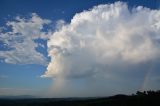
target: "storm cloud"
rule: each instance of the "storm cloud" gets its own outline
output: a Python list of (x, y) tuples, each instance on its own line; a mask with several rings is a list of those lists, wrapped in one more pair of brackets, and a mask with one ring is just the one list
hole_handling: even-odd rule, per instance
[[(116, 2), (113, 4), (108, 4), (100, 5), (96, 6), (91, 9), (75, 14), (70, 23), (61, 22), (60, 28), (58, 23), (57, 29), (49, 39), (48, 42), (48, 52), (51, 60), (44, 75), (41, 77), (50, 77), (54, 79), (53, 91), (55, 95), (64, 96), (66, 95), (73, 96), (77, 95), (82, 96), (93, 96), (97, 95), (102, 96), (109, 92), (115, 93), (119, 91), (128, 91), (136, 90), (140, 89), (144, 79), (146, 71), (151, 70), (150, 68), (154, 62), (157, 62), (160, 56), (160, 46), (159, 42), (160, 38), (160, 10), (153, 10), (140, 6), (130, 9), (129, 9), (127, 4), (122, 2)], [(83, 84), (76, 89), (76, 83), (79, 83), (79, 81)], [(126, 85), (131, 87), (127, 90)]]

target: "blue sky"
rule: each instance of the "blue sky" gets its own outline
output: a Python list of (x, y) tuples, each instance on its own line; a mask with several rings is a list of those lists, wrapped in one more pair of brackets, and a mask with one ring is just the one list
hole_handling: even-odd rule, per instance
[[(49, 89), (58, 89), (53, 87), (55, 80), (51, 78), (42, 78), (41, 76), (46, 72), (48, 65), (54, 56), (48, 57), (48, 51), (50, 51), (47, 46), (48, 39), (52, 39), (50, 37), (56, 30), (58, 22), (65, 26), (64, 22), (65, 23), (70, 23), (72, 18), (76, 14), (92, 8), (95, 6), (102, 4), (110, 4), (116, 2), (116, 0), (0, 0), (0, 26), (3, 30), (0, 34), (0, 50), (2, 54), (0, 54), (0, 95), (25, 95), (27, 94), (32, 95), (36, 95), (41, 92), (45, 92)], [(26, 32), (25, 38), (29, 39), (36, 33), (42, 33), (42, 35), (32, 39), (28, 43), (33, 43), (34, 47), (32, 47), (36, 49), (30, 52), (35, 53), (34, 57), (32, 59), (32, 54), (25, 54), (26, 52), (30, 53), (28, 48), (32, 46), (27, 46), (25, 51), (19, 51), (18, 46), (10, 42), (9, 38), (5, 37), (3, 39), (3, 34), (7, 34), (7, 32), (12, 32), (12, 34), (8, 34), (7, 36), (16, 35), (17, 33), (12, 30), (13, 26), (17, 27), (16, 22), (20, 22), (18, 19), (15, 19), (17, 16), (23, 19), (22, 22), (30, 22), (32, 17), (35, 17), (35, 20), (41, 20), (40, 25), (39, 23), (37, 28), (36, 25), (39, 21), (34, 21), (37, 32)], [(94, 79), (86, 77), (89, 74), (93, 74), (90, 71), (84, 74), (78, 73), (66, 75), (74, 79), (76, 76), (82, 80), (76, 79), (76, 81), (67, 82), (61, 87), (66, 87), (66, 83), (69, 86), (66, 91), (72, 91), (73, 88), (78, 90), (76, 91), (81, 91), (79, 88), (83, 89), (84, 85), (91, 82), (88, 81)], [(157, 0), (121, 0), (127, 3), (129, 9), (135, 8), (140, 5), (152, 9), (160, 9), (160, 2)], [(145, 76), (143, 72), (144, 72), (143, 67), (140, 67), (134, 64), (136, 70), (143, 70), (140, 72), (134, 72), (136, 73), (128, 72), (116, 72), (116, 66), (112, 71), (117, 79), (121, 76), (125, 76), (128, 80), (133, 73), (134, 77), (131, 81), (134, 80), (134, 84), (129, 84), (130, 82), (126, 82), (128, 85), (133, 86), (137, 84), (144, 79), (138, 77), (141, 76)], [(160, 79), (159, 77), (160, 73), (156, 70), (159, 70), (158, 64), (160, 60), (156, 59), (153, 63), (149, 61), (143, 63), (139, 63), (139, 65), (144, 64), (148, 65), (152, 64), (155, 66), (151, 69), (153, 70), (151, 74), (156, 78)], [(7, 51), (14, 48), (15, 46), (18, 50), (10, 55), (16, 55), (17, 57), (8, 57), (4, 51)], [(111, 88), (118, 87), (113, 84), (118, 83), (110, 79), (112, 81), (106, 81), (111, 87), (107, 88), (109, 93)], [(129, 90), (125, 92), (123, 90), (115, 91), (113, 89), (113, 94), (119, 92), (127, 93), (138, 90), (140, 89), (138, 87), (137, 89)], [(150, 89), (158, 89), (160, 86), (156, 85), (158, 84), (157, 82), (152, 84)], [(7, 21), (8, 22), (15, 22), (14, 25), (11, 23), (11, 27), (6, 25)], [(4, 39), (7, 39), (9, 41), (8, 46), (5, 45)], [(21, 37), (24, 35), (20, 32), (20, 40), (25, 40)], [(58, 93), (62, 91), (57, 91), (53, 90), (53, 92), (59, 92), (54, 95), (59, 96)], [(26, 30), (32, 31), (29, 27), (27, 30), (27, 26), (25, 26)], [(46, 76), (55, 77), (50, 74), (46, 74)], [(104, 68), (104, 66), (99, 65), (96, 67)], [(31, 33), (30, 37), (26, 37), (28, 33)], [(128, 70), (128, 68), (123, 68), (119, 70)], [(22, 52), (23, 54), (24, 52), (23, 58), (20, 57)], [(49, 36), (48, 38), (40, 38), (45, 36)], [(39, 57), (36, 57), (37, 53), (40, 53)], [(79, 54), (85, 57), (89, 55), (87, 55)], [(20, 60), (13, 59), (19, 57)], [(95, 85), (101, 87), (101, 84)], [(67, 96), (68, 94), (62, 89)], [(4, 60), (7, 58), (12, 60)], [(43, 25), (42, 29), (39, 27)], [(133, 79), (137, 77), (138, 80)], [(128, 89), (126, 88), (121, 88), (119, 89)], [(26, 45), (27, 41), (23, 44)], [(22, 58), (27, 61), (21, 60)], [(41, 62), (41, 59), (45, 60)], [(105, 80), (101, 81), (105, 83)], [(62, 93), (60, 96), (64, 96)], [(90, 96), (89, 94), (84, 96)], [(109, 67), (109, 69), (114, 67)], [(102, 80), (101, 78), (97, 80)], [(24, 57), (25, 56), (30, 56), (28, 57)], [(17, 40), (14, 42), (18, 42)], [(20, 53), (20, 55), (16, 54)], [(117, 68), (119, 68), (118, 64)], [(77, 67), (73, 70), (77, 69)], [(104, 89), (101, 91), (105, 91)], [(25, 31), (25, 29), (22, 30)], [(34, 45), (35, 44), (39, 46)], [(87, 62), (90, 63), (90, 61)], [(99, 81), (96, 82), (99, 83)], [(107, 94), (110, 95), (110, 93)]]

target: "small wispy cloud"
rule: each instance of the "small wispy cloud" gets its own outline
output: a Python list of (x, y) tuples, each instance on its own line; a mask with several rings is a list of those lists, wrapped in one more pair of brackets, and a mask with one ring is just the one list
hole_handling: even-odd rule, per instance
[(9, 31), (3, 30), (1, 27), (0, 38), (0, 42), (5, 45), (8, 49), (3, 51), (2, 49), (0, 52), (0, 58), (4, 59), (4, 62), (14, 64), (38, 64), (45, 65), (47, 64), (47, 60), (45, 56), (41, 53), (36, 50), (37, 47), (39, 46), (43, 47), (43, 44), (39, 45), (34, 41), (38, 39), (47, 40), (51, 33), (47, 31), (43, 31), (44, 27), (43, 26), (51, 23), (51, 21), (46, 19), (43, 19), (36, 14), (34, 12), (29, 19), (22, 18), (17, 16), (15, 20), (13, 21), (9, 21), (5, 24), (9, 27), (5, 27), (7, 28), (11, 28), (11, 30)]

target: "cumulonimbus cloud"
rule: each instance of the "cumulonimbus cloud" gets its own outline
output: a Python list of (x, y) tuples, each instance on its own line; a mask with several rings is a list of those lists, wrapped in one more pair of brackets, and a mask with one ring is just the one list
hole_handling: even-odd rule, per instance
[(96, 75), (100, 71), (105, 71), (106, 69), (100, 67), (112, 66), (119, 65), (124, 63), (129, 64), (134, 64), (146, 62), (160, 57), (159, 39), (160, 27), (160, 10), (153, 10), (140, 6), (129, 10), (127, 4), (121, 2), (117, 2), (113, 4), (108, 4), (96, 6), (89, 10), (76, 14), (71, 21), (71, 23), (62, 25), (63, 26), (53, 33), (48, 42), (49, 56), (51, 57), (51, 61), (48, 66), (44, 76), (49, 77), (74, 77), (76, 78), (86, 76), (92, 76)]

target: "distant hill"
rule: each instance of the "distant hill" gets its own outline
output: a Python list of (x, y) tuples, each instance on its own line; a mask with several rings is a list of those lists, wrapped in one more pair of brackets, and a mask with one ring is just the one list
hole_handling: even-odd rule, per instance
[[(125, 95), (121, 94), (109, 97), (97, 98), (37, 98), (17, 99), (0, 99), (0, 106), (160, 106), (160, 91), (147, 91), (141, 92), (139, 91), (135, 94), (129, 95)], [(26, 97), (28, 96), (23, 96)]]

